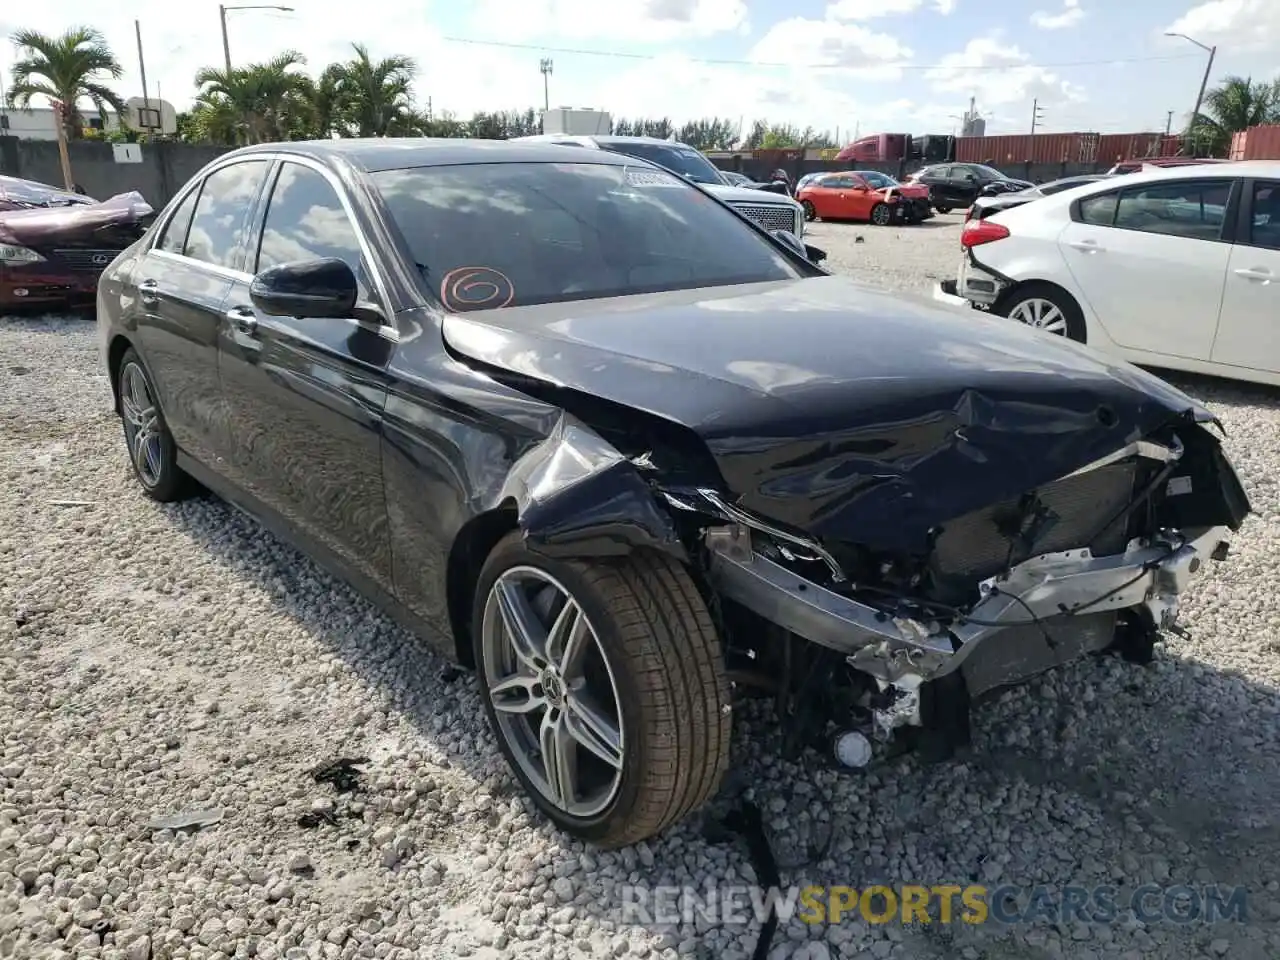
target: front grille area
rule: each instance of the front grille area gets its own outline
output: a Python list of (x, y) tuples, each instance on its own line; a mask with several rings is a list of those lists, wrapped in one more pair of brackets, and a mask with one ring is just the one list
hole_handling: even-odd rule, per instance
[(114, 250), (71, 248), (69, 249), (56, 249), (52, 251), (58, 260), (73, 270), (80, 272), (102, 272), (121, 251)]
[[(1126, 523), (1117, 523), (1099, 535), (1098, 527), (1114, 517), (1129, 503), (1135, 494), (1136, 468), (1134, 461), (1124, 461), (1056, 482), (1036, 490), (1037, 498), (1054, 519), (1031, 549), (1032, 555), (1089, 547), (1097, 557), (1122, 552), (1127, 540)], [(960, 594), (975, 590), (977, 582), (1003, 571), (1010, 560), (1010, 542), (1004, 530), (1021, 512), (1021, 497), (985, 507), (948, 523), (936, 541), (930, 569), (937, 589), (946, 596), (933, 597), (946, 602), (963, 602)], [(1016, 553), (1014, 563), (1028, 558)]]
[(754, 221), (767, 230), (785, 230), (799, 235), (799, 227), (795, 210), (791, 205), (777, 204), (734, 203), (734, 207), (745, 216)]

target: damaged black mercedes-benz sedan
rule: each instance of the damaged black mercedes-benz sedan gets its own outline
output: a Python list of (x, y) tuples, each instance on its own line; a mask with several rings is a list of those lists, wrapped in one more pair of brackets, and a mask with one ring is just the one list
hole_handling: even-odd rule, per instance
[(474, 671), (501, 752), (542, 810), (570, 834), (610, 847), (658, 833), (710, 799), (727, 769), (736, 697), (774, 696), (787, 741), (801, 751), (837, 733), (846, 764), (911, 745), (941, 758), (966, 740), (972, 700), (1077, 656), (1110, 649), (1142, 661), (1160, 631), (1175, 628), (1179, 597), (1250, 511), (1206, 409), (1154, 376), (1033, 330), (897, 298), (827, 274), (792, 236), (771, 235), (698, 187), (635, 158), (550, 145), (392, 139), (263, 145), (232, 152), (204, 168), (104, 275), (97, 292), (101, 341), (133, 469), (145, 492), (160, 502), (181, 498), (198, 482), (258, 518)]

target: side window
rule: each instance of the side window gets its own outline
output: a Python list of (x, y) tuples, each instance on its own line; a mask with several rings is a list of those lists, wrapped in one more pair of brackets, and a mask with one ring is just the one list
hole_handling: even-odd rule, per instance
[(1249, 243), (1254, 246), (1280, 251), (1280, 181), (1257, 181), (1253, 186)]
[(331, 183), (319, 172), (300, 164), (287, 162), (282, 165), (267, 208), (255, 272), (286, 262), (313, 260), (333, 257), (346, 261), (359, 276), (361, 272), (361, 251), (356, 232)]
[(1078, 201), (1079, 221), (1087, 224), (1101, 226), (1112, 226), (1114, 222), (1119, 194), (1113, 192), (1086, 197)]
[(184, 252), (186, 256), (212, 264), (236, 270), (244, 270), (244, 255), (248, 247), (246, 223), (250, 209), (270, 166), (270, 161), (255, 160), (235, 163), (215, 171), (205, 180), (196, 206)]
[(202, 186), (197, 185), (184, 198), (167, 223), (155, 249), (179, 255), (183, 253), (192, 219)]
[(830, 189), (842, 189), (854, 187), (855, 183), (854, 178), (846, 176), (838, 176), (836, 177), (830, 177), (820, 182), (819, 186)]
[(1164, 182), (1132, 188), (1121, 193), (1114, 226), (1137, 231), (1202, 240), (1215, 240), (1220, 238), (1230, 191), (1230, 181), (1180, 181), (1172, 183)]
[(929, 176), (940, 179), (950, 179), (953, 175), (953, 168), (949, 166), (940, 166), (933, 168), (932, 167)]

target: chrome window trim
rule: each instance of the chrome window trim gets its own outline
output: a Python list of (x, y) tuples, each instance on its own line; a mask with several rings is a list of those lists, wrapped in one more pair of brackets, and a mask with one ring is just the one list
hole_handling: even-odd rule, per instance
[[(226, 167), (239, 163), (263, 160), (269, 163), (280, 162), (297, 163), (322, 175), (334, 190), (353, 230), (373, 282), (375, 296), (387, 322), (375, 325), (352, 318), (350, 323), (375, 331), (378, 335), (397, 343), (400, 339), (399, 330), (393, 324), (394, 319), (386, 284), (380, 269), (373, 256), (372, 248), (360, 225), (352, 204), (342, 181), (332, 170), (312, 158), (284, 152), (255, 152), (216, 160), (202, 170), (174, 200), (169, 211), (148, 244), (147, 252), (185, 264), (199, 266), (227, 279), (250, 282), (254, 275), (187, 256), (155, 249), (157, 241), (167, 228), (169, 222), (188, 195), (203, 184), (208, 177)], [(273, 191), (278, 179), (278, 173), (269, 183)], [(267, 212), (270, 205), (270, 196), (267, 196)]]

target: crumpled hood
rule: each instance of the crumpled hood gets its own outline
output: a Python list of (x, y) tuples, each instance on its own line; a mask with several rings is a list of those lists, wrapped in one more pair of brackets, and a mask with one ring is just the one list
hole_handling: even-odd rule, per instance
[(1210, 420), (1212, 416), (1187, 396), (1154, 376), (1065, 340), (974, 311), (955, 311), (865, 287), (842, 277), (822, 278), (495, 310), (445, 318), (443, 335), (452, 350), (485, 365), (625, 405), (682, 424), (703, 439), (740, 506), (816, 536), (911, 552), (925, 550), (929, 528), (981, 507), (1051, 482), (1179, 418)]
[(137, 191), (115, 196), (103, 202), (63, 207), (33, 209), (0, 213), (0, 242), (26, 246), (62, 242), (91, 236), (94, 232), (104, 227), (149, 222), (155, 212)]

